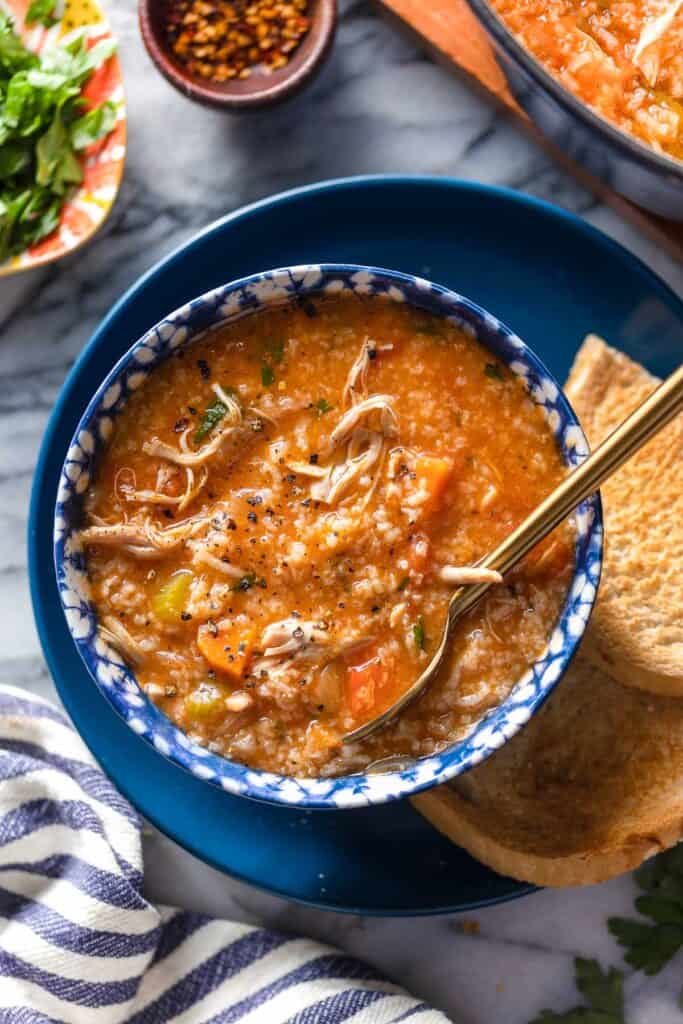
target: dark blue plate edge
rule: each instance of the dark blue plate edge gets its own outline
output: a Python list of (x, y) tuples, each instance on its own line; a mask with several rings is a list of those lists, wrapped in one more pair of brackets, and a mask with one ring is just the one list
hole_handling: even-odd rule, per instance
[[(190, 253), (208, 236), (221, 230), (232, 221), (242, 220), (269, 207), (276, 207), (303, 196), (359, 187), (401, 187), (415, 185), (424, 188), (452, 188), (462, 191), (483, 194), (531, 208), (553, 219), (558, 217), (631, 264), (634, 271), (643, 276), (658, 295), (679, 305), (680, 300), (668, 285), (626, 248), (582, 219), (546, 201), (522, 194), (510, 188), (482, 184), (449, 177), (414, 175), (384, 175), (380, 174), (338, 178), (294, 188), (256, 201), (219, 218), (171, 251), (134, 282), (113, 306), (89, 339), (67, 375), (46, 426), (35, 468), (30, 497), (28, 526), (29, 582), (33, 612), (41, 648), (62, 701), (80, 734), (78, 709), (64, 693), (57, 670), (56, 661), (45, 639), (48, 633), (39, 596), (39, 572), (36, 540), (41, 480), (45, 472), (56, 427), (83, 364), (97, 345), (101, 336), (135, 294), (180, 259)], [(408, 910), (380, 907), (354, 907), (296, 897), (277, 887), (267, 887), (241, 872), (231, 870), (230, 876), (258, 889), (307, 907), (365, 916), (414, 917), (433, 916), (479, 909), (513, 900), (537, 891), (538, 887), (521, 883), (516, 890), (506, 894), (460, 904)], [(178, 836), (167, 825), (161, 826), (149, 812), (144, 815), (161, 832), (202, 861), (225, 874), (225, 868), (202, 852), (193, 842)], [(116, 786), (135, 807), (135, 802), (127, 788), (116, 779)], [(82, 735), (93, 756), (100, 760)]]

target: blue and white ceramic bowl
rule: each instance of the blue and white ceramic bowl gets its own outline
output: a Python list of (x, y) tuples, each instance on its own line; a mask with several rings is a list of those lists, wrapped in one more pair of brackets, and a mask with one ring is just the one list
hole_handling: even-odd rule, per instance
[(90, 602), (85, 559), (78, 539), (83, 497), (95, 469), (97, 458), (111, 436), (114, 421), (129, 397), (164, 358), (214, 326), (302, 296), (333, 294), (350, 291), (360, 295), (381, 294), (453, 321), (477, 339), (523, 381), (534, 401), (542, 407), (568, 467), (575, 465), (587, 455), (587, 442), (574, 413), (558, 385), (535, 354), (500, 321), (462, 296), (416, 277), (375, 268), (346, 265), (308, 265), (264, 272), (214, 289), (172, 313), (140, 338), (109, 373), (85, 410), (65, 458), (56, 504), (54, 550), (59, 593), (70, 632), (97, 687), (131, 729), (161, 754), (198, 777), (231, 793), (264, 801), (306, 808), (352, 808), (403, 798), (450, 779), (484, 760), (524, 725), (544, 701), (563, 674), (584, 633), (595, 600), (601, 569), (603, 532), (599, 496), (591, 497), (576, 512), (577, 535), (575, 572), (561, 614), (544, 651), (516, 684), (508, 698), (484, 717), (468, 737), (437, 754), (419, 760), (410, 769), (382, 774), (358, 774), (331, 779), (297, 779), (255, 770), (223, 758), (194, 743), (149, 701), (138, 685), (134, 674), (98, 634), (95, 612)]

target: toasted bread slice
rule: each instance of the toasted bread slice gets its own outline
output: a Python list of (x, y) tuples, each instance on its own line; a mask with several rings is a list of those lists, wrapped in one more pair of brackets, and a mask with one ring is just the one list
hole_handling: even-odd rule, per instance
[[(683, 414), (679, 416), (603, 486), (606, 543), (602, 584), (585, 647), (591, 659), (621, 683), (664, 695), (683, 697)], [(595, 336), (589, 334), (578, 353), (565, 388), (592, 446), (596, 446), (657, 387), (658, 379)]]
[(619, 685), (580, 653), (560, 684), (529, 724), (489, 759), (454, 782), (423, 793), (412, 799), (415, 807), (452, 840), (499, 873), (546, 886), (571, 886), (598, 883), (634, 868), (651, 855), (676, 843), (683, 835), (683, 700), (654, 695)]

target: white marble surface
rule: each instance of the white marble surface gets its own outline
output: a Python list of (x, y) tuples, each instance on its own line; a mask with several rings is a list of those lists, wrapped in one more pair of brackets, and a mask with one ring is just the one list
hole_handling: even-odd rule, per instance
[[(27, 584), (25, 542), (27, 504), (32, 471), (46, 418), (71, 363), (111, 303), (151, 264), (212, 219), (244, 203), (277, 190), (322, 178), (362, 172), (419, 172), (454, 175), (516, 187), (575, 210), (629, 247), (683, 293), (682, 270), (563, 175), (505, 120), (383, 23), (367, 0), (342, 3), (343, 19), (333, 55), (317, 84), (285, 108), (237, 119), (201, 110), (177, 95), (153, 69), (138, 38), (134, 0), (117, 0), (109, 6), (120, 41), (130, 108), (129, 156), (122, 192), (108, 226), (87, 250), (52, 269), (0, 282), (0, 679), (55, 696), (34, 631)], [(478, 935), (461, 934), (458, 917), (406, 920), (359, 919), (298, 908), (227, 879), (153, 832), (146, 839), (148, 892), (154, 899), (313, 934), (373, 961), (398, 981), (445, 1010), (457, 1024), (525, 1024), (544, 1006), (563, 1009), (575, 1004), (572, 958), (576, 954), (600, 957), (603, 963), (620, 963), (619, 952), (604, 927), (607, 915), (631, 911), (634, 886), (630, 878), (574, 892), (546, 891), (517, 902), (468, 915), (479, 923)], [(629, 1024), (683, 1024), (675, 998), (683, 983), (683, 957), (654, 980), (631, 974), (627, 982)]]

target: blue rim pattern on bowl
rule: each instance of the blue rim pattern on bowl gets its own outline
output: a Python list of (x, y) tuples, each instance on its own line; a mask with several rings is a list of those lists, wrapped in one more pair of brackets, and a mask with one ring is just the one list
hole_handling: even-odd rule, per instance
[(453, 778), (484, 760), (525, 724), (559, 681), (580, 641), (592, 611), (601, 572), (603, 531), (599, 496), (590, 497), (574, 514), (577, 528), (575, 572), (561, 614), (544, 651), (518, 681), (507, 699), (489, 712), (463, 740), (400, 771), (381, 774), (359, 774), (327, 779), (290, 778), (258, 770), (225, 759), (194, 743), (150, 702), (119, 655), (98, 635), (96, 617), (90, 601), (85, 559), (77, 534), (81, 521), (81, 498), (89, 484), (99, 450), (110, 440), (115, 417), (160, 361), (213, 326), (298, 297), (353, 292), (360, 295), (381, 294), (451, 320), (478, 340), (522, 379), (533, 401), (542, 407), (567, 465), (577, 465), (588, 453), (587, 441), (562, 391), (537, 356), (503, 323), (459, 294), (411, 275), (369, 267), (317, 264), (275, 270), (251, 276), (215, 289), (177, 309), (140, 338), (113, 368), (92, 399), (78, 425), (63, 466), (55, 509), (54, 553), (59, 593), (69, 629), (79, 652), (99, 690), (133, 730), (161, 754), (198, 777), (231, 793), (265, 801), (312, 809), (360, 807), (400, 799)]

